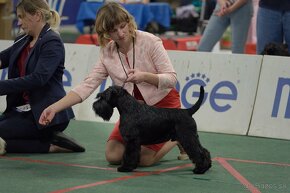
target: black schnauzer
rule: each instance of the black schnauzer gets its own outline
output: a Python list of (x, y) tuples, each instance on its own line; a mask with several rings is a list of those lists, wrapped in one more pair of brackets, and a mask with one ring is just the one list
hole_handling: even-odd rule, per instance
[(120, 124), (119, 129), (125, 143), (125, 150), (121, 166), (117, 168), (119, 172), (130, 172), (136, 168), (140, 159), (140, 155), (141, 145), (156, 144), (170, 140), (179, 142), (195, 165), (193, 172), (196, 174), (204, 174), (211, 166), (211, 159), (209, 151), (201, 146), (198, 135), (196, 123), (192, 116), (201, 106), (204, 96), (204, 88), (200, 86), (200, 95), (198, 100), (191, 108), (187, 109), (161, 108), (157, 108), (140, 103), (124, 89), (118, 86), (112, 86), (97, 95), (97, 100), (93, 104), (93, 108), (96, 114), (108, 121), (112, 116), (114, 106), (118, 109), (120, 116)]
[(261, 53), (261, 55), (267, 55), (284, 56), (290, 56), (288, 49), (288, 45), (286, 44), (270, 43), (268, 43), (264, 48), (264, 49)]

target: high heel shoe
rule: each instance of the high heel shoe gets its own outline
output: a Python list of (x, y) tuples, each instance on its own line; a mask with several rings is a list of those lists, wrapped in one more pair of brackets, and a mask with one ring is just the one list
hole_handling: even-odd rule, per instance
[(51, 143), (54, 145), (70, 150), (74, 152), (85, 152), (85, 148), (81, 145), (74, 139), (73, 138), (68, 136), (62, 132), (55, 132)]

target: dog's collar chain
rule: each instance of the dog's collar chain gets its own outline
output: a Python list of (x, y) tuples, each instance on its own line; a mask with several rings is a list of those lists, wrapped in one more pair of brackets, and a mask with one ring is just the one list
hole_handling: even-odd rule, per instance
[[(126, 76), (126, 78), (128, 78), (128, 74), (127, 73), (123, 62), (121, 58), (119, 48), (119, 46), (116, 42), (117, 51), (119, 58), (120, 61), (124, 72), (125, 72)], [(133, 36), (133, 70), (135, 67), (135, 40)], [(125, 84), (125, 83), (125, 80), (122, 86), (123, 88)]]

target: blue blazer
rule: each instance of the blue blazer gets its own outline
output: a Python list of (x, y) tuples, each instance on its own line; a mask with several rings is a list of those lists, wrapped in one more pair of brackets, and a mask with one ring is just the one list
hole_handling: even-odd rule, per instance
[[(24, 35), (17, 37), (13, 45), (0, 53), (1, 64), (2, 62), (1, 68), (8, 68), (8, 80), (0, 81), (0, 95), (7, 95), (6, 97), (7, 107), (4, 113), (4, 115), (10, 112), (22, 103), (22, 95), (24, 91), (28, 92), (32, 112), (36, 123), (39, 129), (44, 128), (37, 123), (43, 110), (50, 105), (65, 96), (65, 92), (62, 81), (64, 70), (65, 51), (63, 43), (59, 35), (51, 29), (48, 24), (44, 26), (36, 43), (29, 54), (25, 63), (26, 75), (22, 77), (19, 77), (19, 71), (17, 65), (18, 59), (22, 51), (29, 43), (32, 39), (32, 36)], [(74, 117), (73, 110), (69, 108), (65, 110), (57, 113), (50, 126), (62, 123), (67, 122)]]

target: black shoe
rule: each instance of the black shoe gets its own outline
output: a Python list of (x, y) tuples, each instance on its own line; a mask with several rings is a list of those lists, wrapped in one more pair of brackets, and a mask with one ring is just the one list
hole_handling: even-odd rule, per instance
[(76, 140), (68, 136), (62, 132), (55, 132), (53, 136), (52, 141), (51, 143), (55, 145), (63, 148), (68, 149), (74, 152), (85, 152), (85, 148), (77, 142), (76, 141)]

